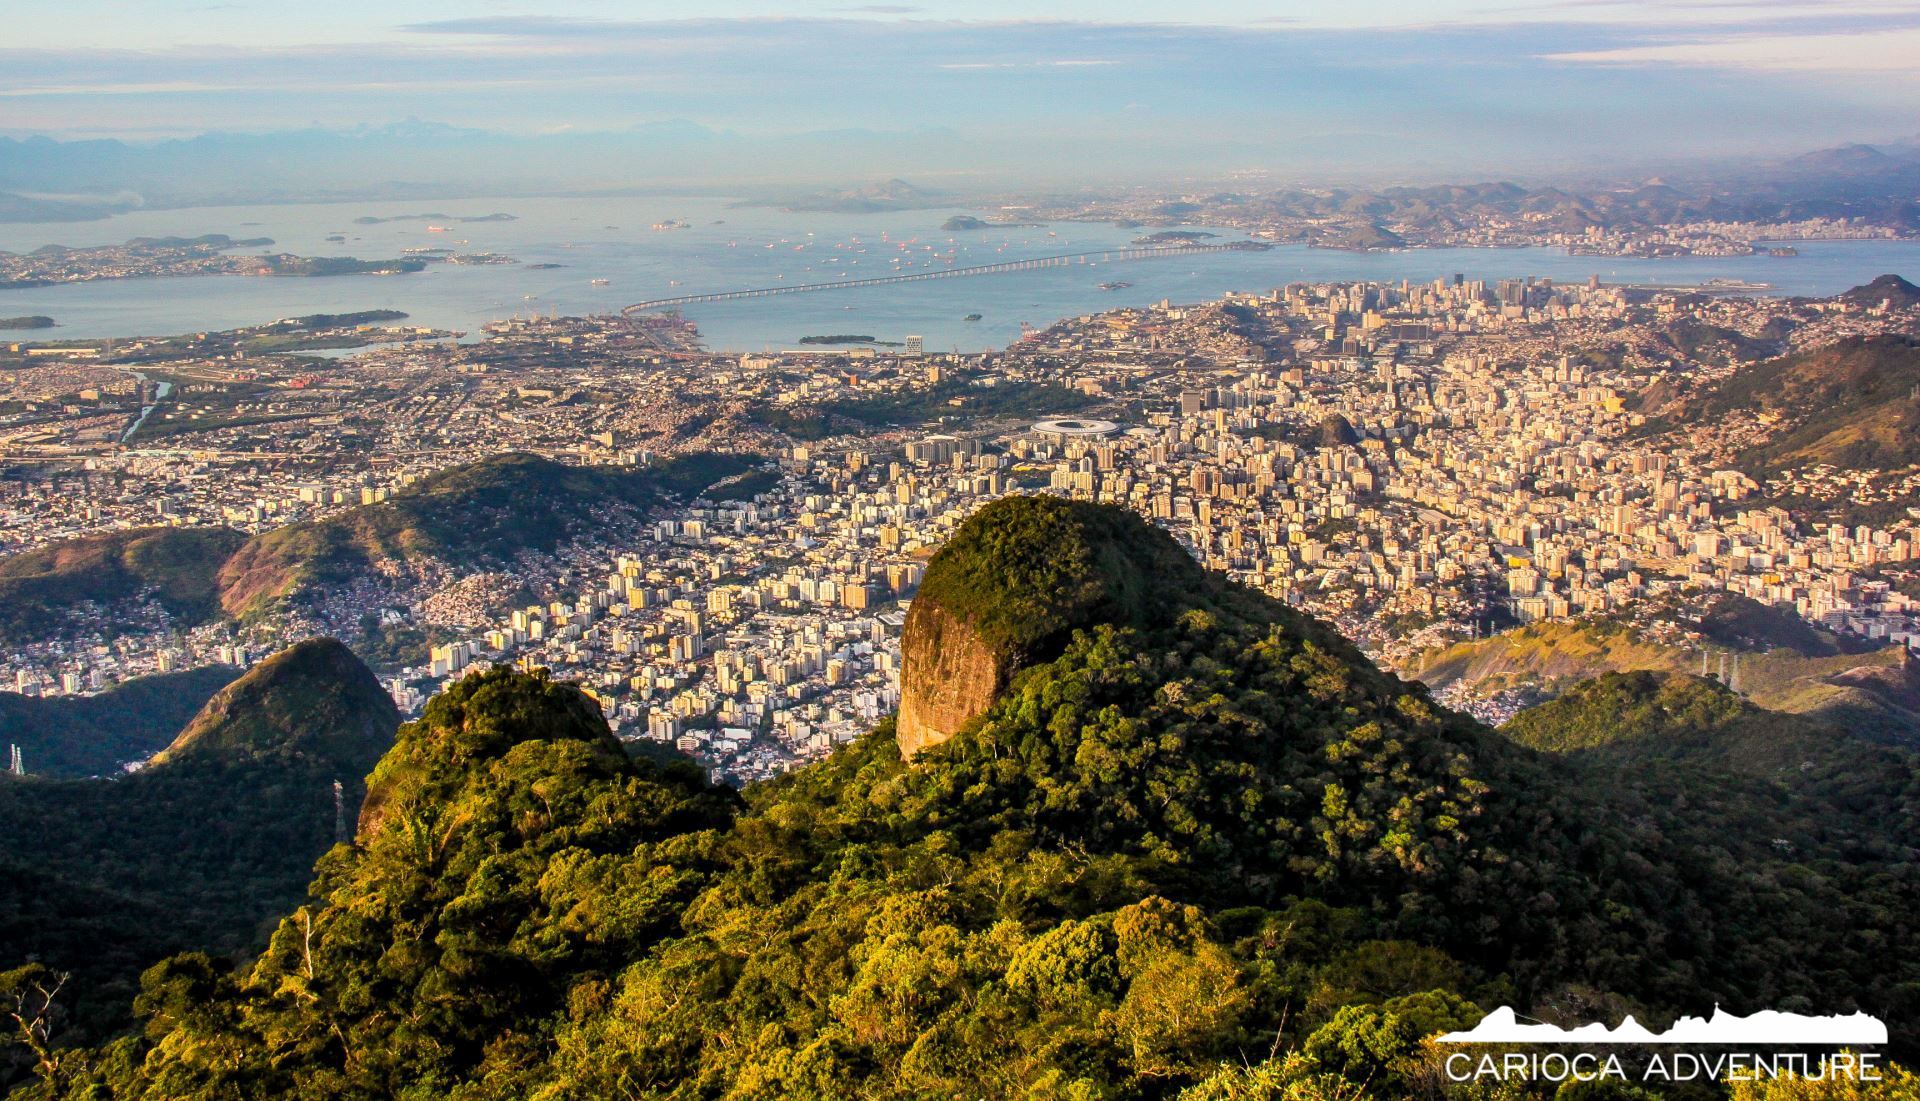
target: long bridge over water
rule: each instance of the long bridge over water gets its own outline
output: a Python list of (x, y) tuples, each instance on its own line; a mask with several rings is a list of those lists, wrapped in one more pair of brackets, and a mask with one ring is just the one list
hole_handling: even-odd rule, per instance
[(627, 314), (694, 304), (819, 291), (838, 290), (938, 279), (955, 278), (1072, 265), (1078, 263), (1107, 263), (1222, 252), (1263, 251), (1272, 247), (1264, 242), (1243, 241), (1220, 244), (1192, 244), (1156, 247), (1146, 246), (1057, 255), (996, 263), (858, 279), (787, 285), (679, 296), (645, 301), (624, 307), (622, 312)]

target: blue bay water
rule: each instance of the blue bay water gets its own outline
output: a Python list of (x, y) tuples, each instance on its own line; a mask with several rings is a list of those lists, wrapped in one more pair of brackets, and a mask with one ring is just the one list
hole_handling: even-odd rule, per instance
[[(146, 278), (0, 291), (0, 315), (47, 314), (60, 324), (42, 339), (153, 335), (236, 327), (302, 314), (388, 308), (406, 311), (411, 323), (477, 334), (484, 322), (516, 316), (606, 313), (632, 302), (695, 293), (903, 274), (1124, 246), (1145, 231), (1100, 223), (1055, 222), (1043, 227), (952, 232), (939, 229), (952, 210), (822, 215), (731, 205), (726, 199), (625, 196), (243, 206), (141, 211), (96, 222), (59, 225), (0, 223), (0, 250), (24, 251), (50, 243), (78, 246), (117, 243), (132, 237), (213, 233), (274, 239), (273, 251), (388, 259), (411, 247), (506, 253), (522, 263), (503, 266), (434, 266), (404, 276)], [(1022, 322), (1036, 325), (1125, 305), (1209, 300), (1229, 291), (1263, 292), (1290, 282), (1334, 280), (1423, 281), (1459, 273), (1473, 280), (1539, 276), (1561, 281), (1693, 285), (1717, 278), (1766, 283), (1778, 294), (1828, 296), (1889, 271), (1920, 279), (1920, 241), (1799, 242), (1800, 256), (1645, 260), (1567, 255), (1560, 249), (1433, 249), (1361, 254), (1285, 245), (1260, 253), (1226, 253), (1074, 266), (688, 306), (684, 311), (715, 350), (748, 351), (794, 347), (803, 335), (858, 332), (890, 341), (920, 333), (929, 350), (981, 351), (1017, 340)], [(355, 225), (356, 217), (422, 213), (475, 217), (496, 212), (517, 216), (502, 222), (418, 221)], [(1218, 242), (1245, 239), (1239, 231), (1213, 227)], [(665, 221), (686, 222), (689, 228), (654, 230)], [(1131, 287), (1101, 291), (1100, 282), (1132, 283)]]

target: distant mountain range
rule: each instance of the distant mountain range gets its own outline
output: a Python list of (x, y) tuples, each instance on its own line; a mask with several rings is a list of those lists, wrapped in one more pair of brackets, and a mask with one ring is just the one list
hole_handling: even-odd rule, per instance
[(1772, 222), (1820, 218), (1855, 218), (1904, 230), (1920, 229), (1920, 155), (1913, 158), (1889, 158), (1891, 165), (1882, 171), (1831, 174), (1766, 167), (1726, 179), (1700, 180), (1681, 187), (1658, 182), (1615, 188), (1525, 187), (1509, 182), (1368, 189), (1294, 188), (1224, 192), (1159, 206), (1152, 213), (1165, 218), (1197, 222), (1227, 214), (1240, 219), (1337, 219), (1363, 238), (1380, 235), (1383, 222), (1435, 234), (1461, 228), (1480, 218), (1522, 219), (1543, 231), (1577, 234), (1595, 227), (1612, 230), (1655, 227), (1695, 221)]
[(718, 188), (775, 198), (800, 186), (846, 179), (854, 173), (883, 171), (909, 149), (937, 148), (952, 137), (937, 129), (896, 132), (837, 130), (751, 138), (682, 121), (645, 124), (621, 131), (523, 136), (419, 122), (342, 131), (315, 129), (262, 133), (213, 133), (149, 143), (104, 140), (0, 139), (0, 221), (68, 221), (98, 218), (140, 207), (281, 201), (392, 201), (670, 188), (711, 195)]
[[(186, 206), (233, 202), (385, 200), (674, 188), (710, 195), (717, 190), (799, 210), (858, 212), (944, 205), (947, 196), (897, 181), (875, 187), (848, 187), (839, 180), (880, 177), (911, 164), (920, 172), (964, 180), (974, 192), (1021, 187), (994, 150), (937, 127), (903, 131), (835, 130), (752, 137), (682, 121), (652, 123), (619, 131), (523, 136), (413, 121), (345, 131), (314, 129), (252, 134), (215, 133), (143, 144), (109, 140), (0, 139), (0, 220), (54, 222), (98, 218), (143, 206)], [(1555, 229), (1654, 224), (1685, 218), (1762, 219), (1855, 215), (1911, 229), (1920, 225), (1914, 201), (1920, 190), (1920, 145), (1854, 145), (1693, 173), (1683, 182), (1652, 180), (1633, 186), (1526, 187), (1503, 182), (1379, 188), (1283, 188), (1231, 194), (1233, 202), (1294, 214), (1365, 216), (1361, 229), (1383, 219), (1444, 221), (1477, 212), (1526, 214)], [(1200, 202), (1171, 200), (1163, 213), (1170, 218), (1201, 213), (1229, 193)], [(1127, 174), (1148, 179), (1168, 170), (1145, 152)], [(1251, 144), (1233, 154), (1242, 164), (1261, 155)]]
[(1920, 144), (1903, 143), (1895, 145), (1879, 146), (1852, 144), (1808, 153), (1756, 171), (1754, 180), (1762, 188), (1812, 199), (1849, 198), (1920, 194)]
[(906, 210), (945, 205), (953, 200), (895, 178), (875, 184), (840, 190), (825, 191), (780, 203), (786, 209), (794, 211), (842, 213), (872, 213), (891, 210)]

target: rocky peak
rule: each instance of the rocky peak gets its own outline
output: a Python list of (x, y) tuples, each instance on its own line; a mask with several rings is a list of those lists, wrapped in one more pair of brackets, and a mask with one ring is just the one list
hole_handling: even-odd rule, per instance
[(989, 707), (1021, 669), (1057, 656), (1076, 630), (1102, 623), (1147, 627), (1170, 620), (1181, 604), (1176, 594), (1205, 587), (1207, 579), (1197, 565), (1169, 536), (1122, 508), (1037, 496), (1005, 498), (980, 509), (931, 560), (922, 586), (909, 611), (903, 635), (902, 701), (897, 723), (897, 740), (906, 758), (946, 740)]

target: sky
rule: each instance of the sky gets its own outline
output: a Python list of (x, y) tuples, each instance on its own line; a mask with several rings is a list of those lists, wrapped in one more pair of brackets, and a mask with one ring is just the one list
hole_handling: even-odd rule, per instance
[(685, 2), (349, 0), (299, 4), (192, 0), (8, 0), (8, 34), (0, 44), (0, 135), (153, 140), (215, 131), (244, 133), (379, 126), (412, 119), (519, 135), (593, 134), (676, 122), (751, 140), (848, 131), (899, 136), (902, 151), (924, 156), (940, 144), (1043, 158), (1182, 162), (1220, 172), (1334, 164), (1418, 174), (1501, 166), (1534, 173), (1805, 151), (1846, 141), (1896, 141), (1920, 134), (1920, 0), (1695, 0), (1659, 4), (1628, 0), (1348, 0), (1312, 3), (1229, 0), (912, 0), (900, 3), (799, 3), (792, 0), (703, 0), (694, 16)]

